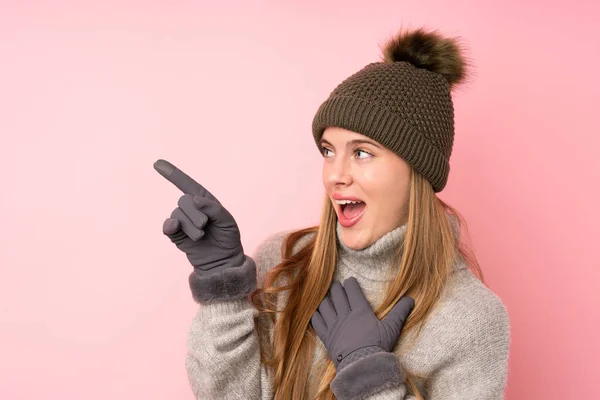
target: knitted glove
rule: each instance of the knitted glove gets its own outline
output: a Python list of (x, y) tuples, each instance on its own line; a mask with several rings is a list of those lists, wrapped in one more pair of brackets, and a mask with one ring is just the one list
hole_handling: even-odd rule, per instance
[(399, 383), (404, 379), (399, 369), (396, 356), (391, 352), (400, 335), (403, 326), (414, 306), (414, 300), (407, 296), (402, 297), (382, 321), (378, 320), (362, 292), (356, 279), (352, 277), (341, 283), (334, 281), (329, 292), (313, 315), (311, 321), (313, 327), (326, 348), (337, 370), (336, 378), (332, 381), (331, 388), (338, 399), (363, 397)]
[(243, 298), (256, 288), (256, 266), (252, 259), (244, 254), (238, 227), (233, 217), (212, 194), (189, 176), (167, 161), (159, 160), (154, 163), (155, 169), (184, 193), (178, 201), (178, 206), (163, 223), (163, 232), (187, 257), (194, 269), (189, 278), (190, 287), (195, 300), (200, 303)]

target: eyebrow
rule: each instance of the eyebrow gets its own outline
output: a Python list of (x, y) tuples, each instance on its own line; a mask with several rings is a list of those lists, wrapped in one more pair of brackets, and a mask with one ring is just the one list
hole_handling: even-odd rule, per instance
[[(360, 144), (369, 144), (374, 146), (378, 148), (382, 148), (383, 147), (376, 142), (370, 140), (360, 139), (355, 139), (346, 143), (346, 147), (349, 147), (353, 145)], [(321, 145), (326, 144), (330, 146), (334, 147), (331, 143), (324, 139), (321, 139)]]

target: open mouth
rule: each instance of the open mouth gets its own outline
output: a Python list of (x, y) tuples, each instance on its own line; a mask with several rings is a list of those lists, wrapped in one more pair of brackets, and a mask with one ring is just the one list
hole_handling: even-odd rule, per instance
[(365, 202), (359, 201), (355, 201), (343, 200), (338, 202), (340, 208), (340, 212), (346, 219), (350, 220), (356, 217), (361, 214), (366, 206)]
[(349, 228), (353, 226), (359, 222), (362, 218), (365, 212), (366, 208), (366, 203), (356, 198), (352, 198), (340, 199), (341, 196), (334, 195), (334, 202), (336, 206), (336, 210), (338, 218), (339, 223), (345, 228)]

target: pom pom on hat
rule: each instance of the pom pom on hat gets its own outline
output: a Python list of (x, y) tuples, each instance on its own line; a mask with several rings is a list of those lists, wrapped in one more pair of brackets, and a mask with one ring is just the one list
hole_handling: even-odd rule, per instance
[(422, 28), (412, 31), (401, 31), (387, 42), (383, 48), (383, 62), (398, 62), (403, 61), (408, 62), (416, 67), (435, 72), (443, 76), (447, 81), (451, 88), (465, 81), (467, 74), (467, 63), (464, 55), (457, 40), (452, 38), (445, 37), (435, 31), (429, 31)]

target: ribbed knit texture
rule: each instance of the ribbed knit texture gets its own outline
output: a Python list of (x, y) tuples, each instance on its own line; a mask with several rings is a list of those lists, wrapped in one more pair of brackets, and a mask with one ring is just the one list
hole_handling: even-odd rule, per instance
[(454, 138), (454, 112), (449, 83), (440, 74), (416, 67), (407, 62), (380, 62), (370, 64), (346, 79), (335, 88), (328, 98), (319, 108), (313, 120), (313, 136), (318, 147), (324, 130), (329, 126), (338, 126), (368, 136), (396, 153), (432, 184), (435, 192), (440, 192), (446, 185), (450, 169), (449, 164)]
[[(414, 399), (405, 383), (405, 370), (427, 376), (415, 382), (427, 400), (503, 399), (508, 367), (509, 333), (509, 319), (502, 301), (484, 285), (462, 263), (458, 263), (439, 303), (418, 338), (414, 332), (403, 332), (394, 351), (403, 370), (390, 372), (396, 376), (366, 398), (370, 400)], [(186, 364), (191, 387), (197, 399), (251, 399), (272, 400), (271, 377), (260, 362), (259, 340), (270, 341), (271, 337), (258, 337), (255, 325), (257, 313), (248, 301), (240, 300), (219, 304), (201, 305), (190, 329)], [(351, 276), (355, 277), (371, 306), (375, 308), (383, 299), (385, 285), (397, 270), (397, 266), (389, 262), (403, 239), (406, 229), (399, 227), (388, 233), (371, 246), (358, 251), (339, 245), (339, 259), (335, 273), (335, 279), (342, 281)], [(254, 254), (260, 287), (267, 271), (281, 261), (281, 246), (286, 234), (279, 233), (265, 240)], [(318, 339), (309, 376), (309, 390), (314, 395), (323, 370), (321, 361), (327, 358), (327, 350)], [(359, 360), (338, 372), (336, 379), (346, 377), (363, 361)], [(391, 353), (382, 352), (370, 355), (362, 359), (387, 356)], [(307, 236), (294, 246), (296, 251), (309, 240)]]

